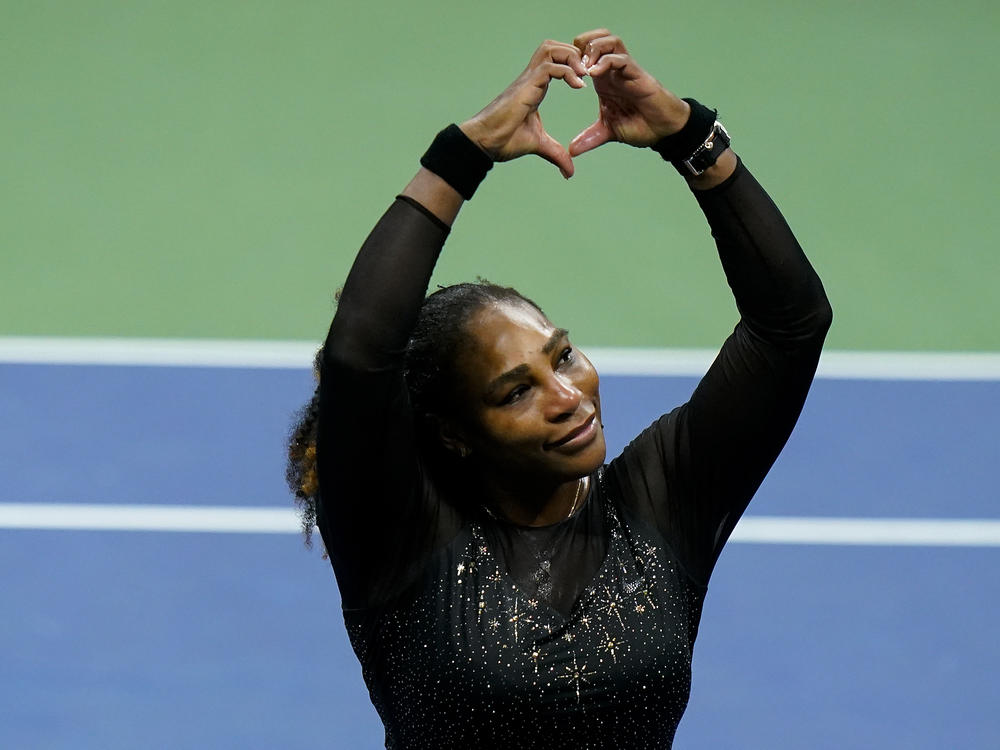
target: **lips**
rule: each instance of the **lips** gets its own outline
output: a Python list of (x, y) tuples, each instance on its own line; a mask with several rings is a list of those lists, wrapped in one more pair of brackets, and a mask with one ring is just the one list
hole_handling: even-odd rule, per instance
[(593, 414), (578, 427), (574, 429), (556, 441), (544, 445), (545, 450), (550, 450), (578, 443), (586, 443), (596, 430), (596, 413)]

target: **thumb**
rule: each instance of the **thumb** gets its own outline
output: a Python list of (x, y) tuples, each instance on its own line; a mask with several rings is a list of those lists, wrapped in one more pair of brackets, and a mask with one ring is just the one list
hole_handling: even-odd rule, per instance
[(602, 119), (599, 119), (576, 136), (571, 142), (569, 146), (569, 154), (572, 156), (577, 156), (600, 146), (607, 142), (614, 140), (614, 135)]
[(574, 173), (575, 169), (569, 152), (556, 140), (547, 133), (543, 131), (542, 135), (535, 153), (539, 156), (553, 164), (559, 168), (564, 178), (569, 179)]

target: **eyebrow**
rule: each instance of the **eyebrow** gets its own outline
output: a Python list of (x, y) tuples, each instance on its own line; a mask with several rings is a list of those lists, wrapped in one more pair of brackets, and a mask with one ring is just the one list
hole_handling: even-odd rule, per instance
[(550, 354), (563, 338), (567, 337), (569, 333), (568, 329), (560, 328), (555, 330), (548, 340), (542, 348), (542, 352), (546, 354)]
[[(521, 364), (498, 376), (489, 383), (486, 388), (486, 392), (487, 396), (491, 396), (506, 383), (510, 381), (519, 379), (528, 373), (530, 369), (527, 364)], [(542, 352), (549, 355), (563, 339), (568, 336), (569, 330), (561, 328), (554, 331), (542, 348)]]
[(527, 364), (521, 364), (502, 374), (493, 380), (487, 385), (486, 392), (486, 396), (491, 396), (505, 384), (509, 381), (516, 380), (524, 376), (529, 372), (529, 368)]

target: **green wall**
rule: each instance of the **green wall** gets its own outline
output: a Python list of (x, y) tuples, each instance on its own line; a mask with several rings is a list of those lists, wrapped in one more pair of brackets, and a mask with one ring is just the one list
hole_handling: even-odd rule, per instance
[[(415, 170), (418, 157), (439, 127), (473, 114), (520, 72), (537, 43), (604, 25), (622, 36), (638, 60), (668, 86), (719, 108), (740, 153), (777, 200), (826, 283), (837, 316), (829, 346), (854, 349), (999, 350), (997, 282), (1000, 272), (994, 212), (997, 145), (990, 131), (998, 118), (996, 40), (1000, 11), (995, 3), (718, 2), (710, 3), (505, 3), (131, 2), (8, 2), (0, 5), (0, 334), (318, 339), (326, 329), (334, 294), (369, 227)], [(435, 281), (444, 284), (478, 275), (519, 286), (584, 343), (626, 346), (715, 346), (735, 322), (735, 312), (700, 213), (681, 180), (651, 153), (613, 144), (577, 159), (577, 176), (567, 183), (540, 158), (497, 166), (457, 223)], [(551, 133), (565, 142), (596, 116), (594, 90), (574, 91), (556, 84), (541, 111)]]

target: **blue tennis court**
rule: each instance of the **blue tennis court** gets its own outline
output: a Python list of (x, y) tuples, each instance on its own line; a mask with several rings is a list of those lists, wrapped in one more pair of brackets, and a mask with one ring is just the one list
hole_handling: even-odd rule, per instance
[[(2, 528), (0, 554), (3, 575), (0, 746), (14, 748), (376, 748), (383, 735), (345, 635), (332, 571), (317, 551), (306, 551), (294, 533), (232, 533)], [(677, 748), (999, 747), (997, 700), (1000, 545), (994, 543), (758, 543), (739, 540), (739, 531), (720, 561), (709, 594), (695, 658), (693, 692), (675, 744)], [(282, 450), (292, 411), (312, 392), (311, 374), (306, 369), (0, 364), (0, 469), (4, 478), (0, 503), (61, 504), (287, 507)], [(994, 427), (1000, 420), (1000, 380), (836, 379), (818, 379), (791, 441), (752, 505), (750, 518), (979, 519), (985, 529), (998, 522), (994, 471), (1000, 460)], [(611, 454), (661, 411), (687, 398), (694, 377), (606, 376), (602, 388)]]
[[(542, 38), (569, 40), (587, 28), (608, 27), (664, 85), (719, 109), (739, 151), (781, 207), (826, 286), (837, 316), (827, 347), (856, 355), (911, 352), (887, 368), (838, 369), (828, 356), (796, 430), (716, 569), (695, 654), (693, 695), (674, 744), (677, 748), (1000, 749), (1000, 509), (995, 473), (1000, 465), (1000, 306), (994, 176), (995, 142), (979, 138), (968, 163), (938, 112), (972, 112), (988, 123), (1000, 114), (995, 78), (999, 3), (618, 3), (507, 1), (501, 14), (470, 3), (281, 3), (241, 0), (122, 3), (4, 3), (0, 207), (0, 639), (0, 750), (116, 750), (120, 748), (378, 748), (383, 737), (345, 633), (333, 573), (319, 551), (303, 549), (284, 482), (283, 442), (294, 411), (312, 391), (308, 352), (280, 361), (217, 357), (220, 341), (292, 343), (321, 336), (360, 241), (412, 173), (435, 132), (474, 113), (512, 81)], [(431, 285), (485, 277), (524, 290), (584, 342), (642, 353), (658, 347), (713, 347), (738, 319), (702, 217), (675, 172), (653, 155), (612, 145), (581, 157), (572, 181), (535, 157), (495, 169), (454, 230)], [(603, 367), (609, 455), (661, 412), (688, 398), (699, 368)], [(596, 117), (596, 93), (558, 85), (543, 104), (546, 130), (564, 144)], [(119, 337), (133, 352), (153, 341), (194, 340), (214, 356), (184, 362), (103, 355), (89, 337)], [(955, 365), (964, 351), (993, 360), (983, 371)], [(27, 336), (53, 356), (26, 356)]]

